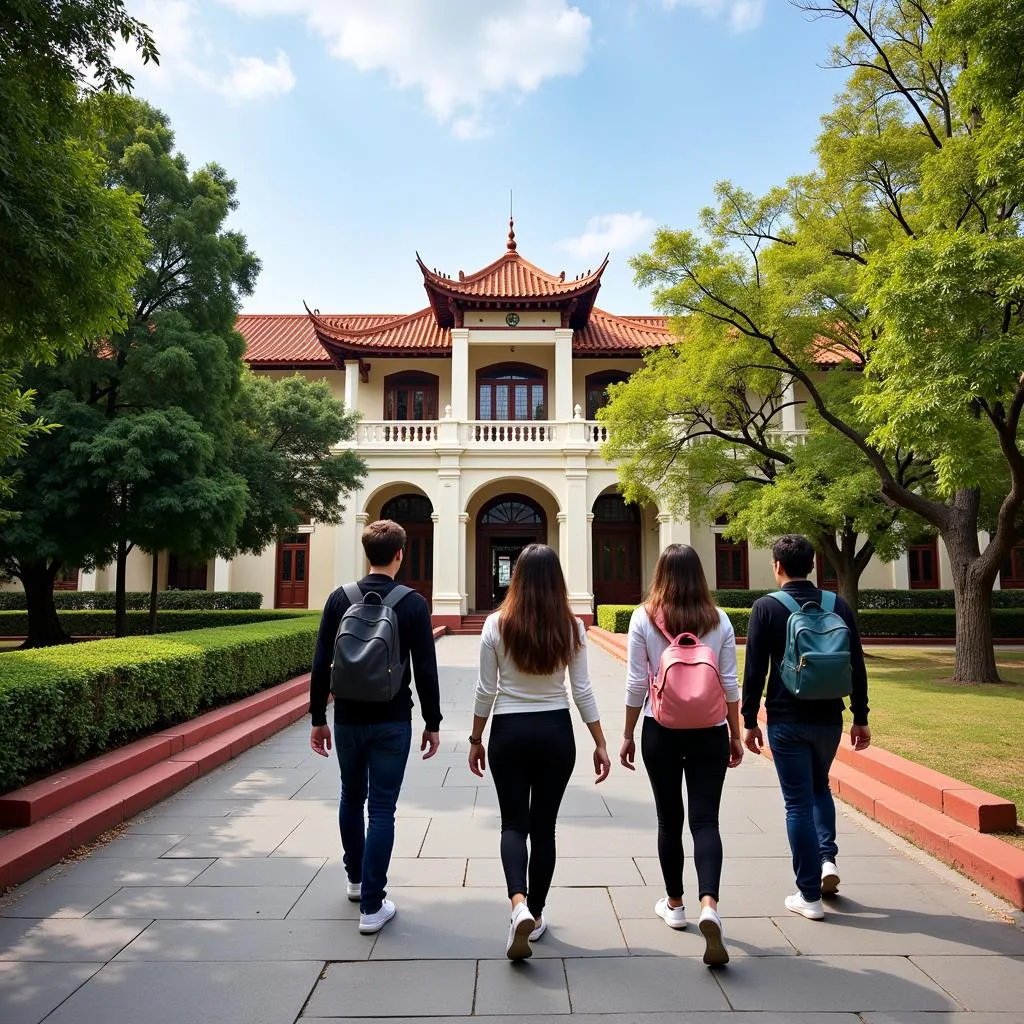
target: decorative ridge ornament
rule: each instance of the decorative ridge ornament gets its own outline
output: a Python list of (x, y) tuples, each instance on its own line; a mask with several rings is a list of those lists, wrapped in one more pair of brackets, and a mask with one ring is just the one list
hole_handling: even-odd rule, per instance
[(507, 244), (506, 246), (508, 251), (513, 252), (517, 251), (517, 244), (515, 239), (514, 224), (514, 219), (510, 216), (509, 223), (509, 228)]

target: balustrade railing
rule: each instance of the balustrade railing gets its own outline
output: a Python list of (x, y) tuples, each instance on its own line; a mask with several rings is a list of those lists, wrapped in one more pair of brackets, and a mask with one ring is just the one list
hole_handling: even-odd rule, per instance
[(521, 447), (552, 444), (558, 439), (559, 427), (563, 425), (547, 421), (469, 421), (461, 425), (460, 438), (465, 446), (470, 447), (478, 446)]
[(437, 421), (361, 421), (357, 428), (357, 446), (409, 446), (436, 445), (439, 434)]

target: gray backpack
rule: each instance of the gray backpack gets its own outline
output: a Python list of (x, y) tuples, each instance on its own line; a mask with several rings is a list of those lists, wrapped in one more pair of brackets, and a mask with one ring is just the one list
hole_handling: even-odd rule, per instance
[(396, 696), (401, 686), (405, 665), (400, 653), (399, 632), (395, 606), (413, 590), (409, 586), (398, 585), (383, 598), (373, 591), (363, 595), (356, 582), (343, 587), (350, 604), (343, 615), (336, 635), (331, 670), (331, 692), (338, 699), (372, 702), (388, 702)]

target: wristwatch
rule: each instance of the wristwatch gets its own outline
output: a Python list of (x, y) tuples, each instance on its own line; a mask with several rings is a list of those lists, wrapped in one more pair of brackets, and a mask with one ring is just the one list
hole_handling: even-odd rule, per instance
[(471, 734), (468, 738), (468, 742), (472, 745), (482, 745), (482, 737), (473, 737)]

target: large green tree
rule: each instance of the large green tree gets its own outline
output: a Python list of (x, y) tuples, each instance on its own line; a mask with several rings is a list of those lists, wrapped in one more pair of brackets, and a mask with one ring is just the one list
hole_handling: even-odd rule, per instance
[[(124, 324), (131, 305), (129, 288), (137, 276), (146, 241), (131, 192), (105, 184), (101, 142), (110, 125), (88, 97), (91, 92), (129, 89), (132, 79), (111, 60), (116, 41), (135, 45), (146, 62), (158, 57), (147, 27), (125, 13), (123, 0), (0, 0), (0, 366), (0, 460), (20, 454), (28, 438), (43, 426), (38, 419), (21, 415), (34, 396), (19, 385), (18, 371), (25, 360), (44, 361), (79, 350), (84, 343)], [(10, 488), (0, 477), (0, 514)]]
[[(710, 352), (741, 342), (750, 350), (749, 365), (799, 381), (819, 417), (860, 452), (876, 476), (884, 501), (917, 514), (941, 535), (950, 557), (957, 608), (956, 680), (997, 681), (991, 629), (991, 590), (1001, 564), (1024, 532), (1024, 435), (1024, 240), (1021, 235), (1021, 200), (1024, 194), (1024, 84), (1017, 42), (1024, 26), (1024, 0), (824, 0), (798, 6), (845, 22), (850, 34), (833, 53), (832, 64), (850, 71), (847, 86), (826, 118), (817, 147), (818, 168), (757, 199), (727, 185), (719, 186), (719, 207), (704, 212), (700, 231), (660, 231), (650, 251), (635, 260), (638, 282), (654, 286), (659, 307), (687, 319), (687, 335)], [(824, 348), (864, 375), (855, 418), (834, 402), (815, 369)], [(922, 464), (929, 466), (935, 495), (903, 467)], [(981, 528), (991, 531), (983, 549), (978, 542)]]

